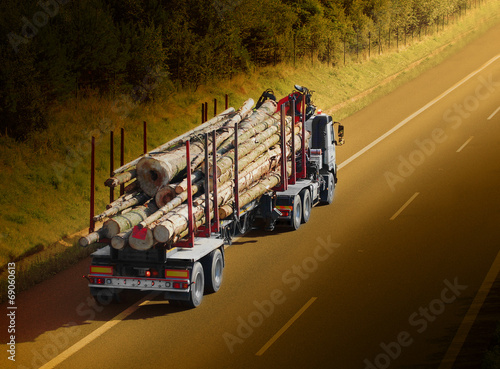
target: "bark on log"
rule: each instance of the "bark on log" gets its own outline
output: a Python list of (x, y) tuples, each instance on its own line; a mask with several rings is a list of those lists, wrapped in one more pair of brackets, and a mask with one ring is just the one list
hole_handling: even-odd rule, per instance
[(108, 217), (118, 214), (119, 212), (136, 205), (142, 204), (148, 200), (149, 196), (141, 192), (142, 193), (137, 193), (131, 197), (123, 201), (116, 201), (112, 203), (113, 205), (102, 213), (93, 217), (94, 221), (96, 222)]
[[(210, 126), (217, 125), (221, 125), (221, 122), (225, 122), (229, 120), (233, 117), (238, 114), (242, 114), (243, 112), (239, 113), (235, 113), (233, 108), (231, 107), (220, 114), (201, 125), (190, 131), (150, 151), (148, 155), (155, 153), (164, 151), (188, 139), (191, 135), (196, 134), (200, 134), (200, 132), (213, 130)], [(116, 169), (113, 173), (115, 174), (123, 172), (136, 165), (141, 158), (138, 158)], [(253, 99), (252, 104), (253, 106)]]
[[(175, 191), (178, 194), (183, 193), (181, 192), (187, 191), (187, 179), (185, 178), (176, 186)], [(192, 172), (191, 178), (192, 182), (193, 183), (200, 180), (204, 177), (204, 173), (200, 170), (195, 170), (197, 171)]]
[[(137, 174), (141, 189), (148, 195), (153, 197), (161, 186), (169, 184), (171, 180), (183, 170), (186, 169), (186, 150), (183, 146), (174, 150), (148, 157), (143, 157), (137, 164)], [(190, 148), (191, 156), (203, 153), (204, 149), (204, 146), (202, 142), (191, 142)]]
[(130, 181), (135, 178), (136, 178), (137, 174), (136, 170), (132, 168), (132, 170), (117, 174), (114, 176), (109, 178), (105, 181), (105, 185), (113, 188), (126, 183)]
[(130, 231), (120, 233), (114, 236), (111, 240), (111, 246), (115, 249), (120, 250), (126, 247), (129, 243), (129, 238), (132, 232), (132, 230), (128, 230)]
[(137, 207), (125, 214), (120, 215), (106, 221), (103, 226), (106, 230), (106, 237), (111, 238), (133, 227), (138, 224), (159, 209), (157, 207), (153, 201), (149, 201), (148, 204), (141, 206)]
[(97, 231), (93, 232), (86, 236), (80, 238), (79, 243), (80, 247), (86, 247), (92, 244), (96, 243), (105, 238), (106, 238), (106, 230), (102, 228)]

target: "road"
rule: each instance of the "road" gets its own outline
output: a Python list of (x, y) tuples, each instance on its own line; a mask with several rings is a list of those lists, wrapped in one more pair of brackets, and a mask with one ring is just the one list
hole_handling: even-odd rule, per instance
[[(102, 307), (94, 304), (81, 277), (88, 270), (88, 259), (16, 297), (16, 363), (7, 362), (7, 367), (20, 367), (95, 368), (178, 367), (189, 368), (319, 368), (439, 368), (444, 358), (451, 366), (467, 333), (468, 322), (474, 319), (475, 306), (482, 302), (475, 298), (485, 291), (484, 279), (498, 271), (500, 208), (500, 49), (498, 45), (500, 26), (496, 26), (442, 63), (345, 120), (346, 145), (338, 149), (339, 180), (333, 205), (315, 208), (308, 223), (295, 232), (284, 231), (269, 233), (254, 231), (241, 238), (226, 250), (226, 264), (223, 286), (218, 293), (206, 296), (201, 306), (193, 310), (180, 310), (153, 296), (139, 301), (142, 296), (130, 295), (127, 303)], [(2, 314), (2, 327), (6, 326), (6, 316)], [(2, 347), (2, 364), (7, 355)]]

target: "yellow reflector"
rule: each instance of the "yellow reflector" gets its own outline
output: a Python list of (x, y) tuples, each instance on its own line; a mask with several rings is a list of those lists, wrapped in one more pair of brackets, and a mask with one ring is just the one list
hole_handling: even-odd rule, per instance
[(90, 273), (94, 274), (98, 274), (113, 275), (113, 267), (111, 266), (92, 266), (91, 264), (90, 269)]
[(165, 277), (168, 278), (189, 278), (189, 271), (187, 270), (167, 270), (169, 269), (165, 270)]

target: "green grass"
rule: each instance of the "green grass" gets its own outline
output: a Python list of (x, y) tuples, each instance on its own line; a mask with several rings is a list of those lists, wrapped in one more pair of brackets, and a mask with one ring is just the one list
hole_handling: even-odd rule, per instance
[[(0, 170), (2, 174), (0, 205), (0, 266), (43, 248), (45, 253), (33, 265), (35, 271), (30, 278), (40, 281), (39, 274), (50, 274), (86, 254), (75, 246), (59, 248), (57, 241), (87, 227), (89, 214), (90, 139), (93, 134), (96, 138), (96, 212), (103, 210), (109, 199), (109, 189), (102, 185), (109, 173), (109, 129), (115, 131), (115, 168), (119, 164), (119, 128), (125, 128), (125, 161), (131, 160), (142, 154), (142, 121), (148, 121), (148, 144), (151, 149), (200, 124), (200, 105), (208, 100), (211, 113), (213, 99), (217, 98), (220, 112), (227, 92), (231, 106), (238, 107), (250, 97), (256, 101), (264, 89), (272, 88), (277, 96), (281, 97), (291, 92), (294, 84), (301, 84), (315, 91), (314, 97), (316, 105), (341, 120), (438, 63), (480, 34), (496, 21), (490, 14), (498, 14), (498, 1), (489, 1), (440, 32), (405, 47), (380, 55), (373, 51), (371, 59), (358, 63), (350, 62), (345, 66), (329, 67), (316, 61), (312, 66), (310, 57), (298, 62), (296, 66), (286, 64), (258, 69), (250, 73), (236, 75), (230, 80), (211, 83), (193, 90), (172, 93), (170, 88), (159, 88), (154, 102), (124, 109), (122, 97), (101, 97), (89, 90), (84, 98), (72, 99), (52, 105), (48, 118), (49, 124), (45, 131), (33, 132), (26, 142), (20, 144), (7, 136), (0, 136)], [(389, 76), (405, 70), (408, 66), (424, 57), (424, 62), (359, 100), (340, 109), (334, 109), (335, 106), (364, 91), (378, 85)], [(425, 59), (437, 49), (449, 43), (440, 53)], [(43, 273), (42, 268), (45, 257), (49, 266)], [(51, 254), (54, 249), (64, 256)]]

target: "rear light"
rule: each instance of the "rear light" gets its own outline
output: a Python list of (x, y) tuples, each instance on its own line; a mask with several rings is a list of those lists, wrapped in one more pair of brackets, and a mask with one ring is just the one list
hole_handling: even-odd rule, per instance
[(103, 284), (101, 285), (105, 284), (105, 279), (103, 278), (95, 278), (94, 280), (96, 285), (97, 284)]
[(287, 210), (281, 210), (279, 211), (283, 214), (280, 216), (287, 217), (288, 217), (290, 212)]
[(187, 289), (189, 287), (189, 283), (187, 282), (174, 282), (173, 284), (173, 288), (176, 289)]
[(151, 272), (152, 271), (148, 270), (145, 272), (145, 276), (147, 277), (151, 277)]

